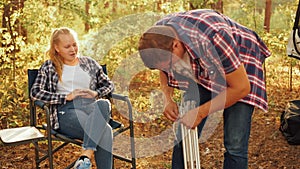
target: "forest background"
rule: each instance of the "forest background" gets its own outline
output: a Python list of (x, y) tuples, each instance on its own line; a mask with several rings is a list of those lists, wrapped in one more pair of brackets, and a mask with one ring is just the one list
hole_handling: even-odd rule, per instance
[[(48, 47), (49, 38), (53, 28), (65, 26), (72, 28), (78, 33), (80, 42), (80, 54), (93, 57), (101, 64), (106, 64), (109, 71), (108, 75), (116, 83), (116, 92), (128, 95), (134, 107), (135, 137), (139, 140), (146, 140), (151, 137), (155, 137), (172, 128), (172, 124), (162, 116), (161, 93), (159, 93), (158, 72), (146, 69), (138, 58), (137, 44), (140, 34), (161, 17), (170, 13), (195, 9), (208, 8), (218, 10), (233, 19), (257, 32), (271, 50), (272, 56), (266, 60), (265, 65), (269, 103), (271, 113), (260, 112), (260, 116), (255, 117), (258, 131), (263, 133), (253, 132), (252, 137), (256, 143), (258, 149), (267, 144), (267, 138), (279, 139), (284, 140), (277, 132), (280, 112), (284, 110), (287, 101), (298, 98), (299, 94), (299, 61), (288, 57), (286, 53), (286, 45), (291, 32), (298, 4), (298, 0), (135, 0), (129, 1), (123, 0), (4, 0), (0, 2), (1, 27), (0, 36), (0, 129), (29, 125), (29, 107), (27, 83), (27, 69), (40, 67), (47, 58), (44, 54)], [(206, 156), (203, 161), (205, 168), (220, 168), (222, 161), (222, 138), (221, 122), (217, 122), (216, 126), (209, 130), (217, 135), (202, 139), (204, 149), (200, 156)], [(143, 168), (170, 168), (170, 149), (160, 151), (161, 145), (151, 142), (150, 146), (155, 152), (141, 152), (147, 150), (138, 148), (138, 167)], [(0, 148), (0, 156), (6, 157), (0, 160), (0, 167), (15, 168), (20, 163), (27, 166), (23, 159), (33, 158), (32, 154), (28, 154), (28, 148), (24, 146), (23, 151)], [(293, 161), (284, 163), (272, 160), (266, 161), (266, 155), (259, 164), (260, 155), (257, 155), (256, 162), (249, 168), (261, 168), (295, 167), (300, 158), (293, 160), (285, 154), (286, 158)], [(281, 144), (293, 151), (300, 149), (288, 147), (283, 140)], [(61, 159), (68, 160), (69, 155), (60, 154)], [(270, 135), (263, 138), (258, 140), (264, 134)], [(273, 147), (268, 145), (266, 152)], [(251, 154), (256, 157), (257, 150)], [(33, 163), (31, 161), (28, 168), (32, 167)], [(15, 153), (19, 157), (14, 160)], [(263, 126), (269, 126), (270, 129), (266, 127), (262, 130)], [(4, 155), (4, 150), (9, 152)], [(118, 164), (123, 167), (126, 164)], [(207, 140), (212, 140), (209, 144)], [(277, 143), (272, 143), (275, 147)]]

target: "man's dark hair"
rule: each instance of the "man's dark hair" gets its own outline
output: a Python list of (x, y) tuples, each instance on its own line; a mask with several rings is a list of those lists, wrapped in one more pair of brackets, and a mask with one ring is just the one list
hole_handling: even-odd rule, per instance
[(139, 45), (138, 48), (140, 55), (146, 67), (151, 68), (155, 68), (158, 63), (165, 61), (170, 58), (171, 53), (172, 49), (173, 40), (175, 39), (175, 35), (171, 28), (167, 26), (153, 26), (144, 33), (141, 37), (139, 41)]

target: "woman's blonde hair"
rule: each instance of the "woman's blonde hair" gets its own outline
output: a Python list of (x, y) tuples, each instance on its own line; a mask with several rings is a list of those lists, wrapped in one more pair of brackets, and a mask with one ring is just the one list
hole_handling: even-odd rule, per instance
[(60, 27), (62, 28), (58, 28), (54, 29), (51, 35), (50, 41), (50, 45), (48, 51), (47, 49), (46, 54), (50, 59), (53, 63), (55, 67), (56, 71), (58, 74), (59, 79), (61, 82), (63, 67), (63, 61), (61, 57), (60, 58), (55, 48), (55, 44), (56, 46), (60, 41), (60, 35), (72, 35), (77, 43), (78, 39), (77, 38), (77, 33), (73, 30), (69, 28), (65, 27)]

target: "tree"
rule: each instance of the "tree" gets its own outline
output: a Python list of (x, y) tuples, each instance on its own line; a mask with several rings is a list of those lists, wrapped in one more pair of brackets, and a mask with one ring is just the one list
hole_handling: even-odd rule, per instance
[(266, 32), (270, 32), (270, 26), (271, 16), (272, 4), (272, 0), (266, 0), (265, 13), (264, 28)]
[(219, 0), (216, 2), (211, 4), (211, 8), (220, 12), (223, 13), (223, 0)]
[(189, 0), (189, 6), (190, 10), (198, 9), (203, 8), (208, 8), (217, 9), (217, 10), (221, 9), (223, 4), (222, 1), (223, 0)]
[(26, 37), (26, 31), (21, 24), (18, 17), (17, 17), (21, 12), (21, 11), (24, 6), (24, 0), (13, 0), (11, 1), (6, 2), (8, 3), (4, 3), (3, 9), (2, 22), (2, 30), (0, 39), (1, 41), (1, 47), (3, 47), (5, 52), (1, 53), (0, 54), (2, 58), (0, 61), (0, 67), (1, 69), (6, 62), (4, 61), (6, 60), (10, 60), (12, 61), (12, 65), (8, 67), (12, 68), (12, 78), (14, 83), (15, 83), (16, 65), (16, 59), (17, 61), (16, 53), (20, 51), (20, 46), (18, 42), (17, 41), (17, 37), (20, 36)]
[(4, 6), (2, 18), (2, 28), (7, 28), (8, 30), (12, 30), (12, 27), (14, 27), (16, 31), (17, 31), (19, 35), (26, 36), (26, 31), (22, 26), (18, 20), (17, 18), (14, 25), (12, 25), (12, 15), (17, 12), (20, 12), (24, 6), (24, 0), (11, 0), (13, 1), (8, 1)]
[[(89, 13), (91, 1), (90, 0), (86, 0), (85, 3), (85, 13), (87, 18), (89, 18)], [(85, 32), (88, 32), (90, 28), (90, 25), (88, 20), (86, 21), (85, 22)]]

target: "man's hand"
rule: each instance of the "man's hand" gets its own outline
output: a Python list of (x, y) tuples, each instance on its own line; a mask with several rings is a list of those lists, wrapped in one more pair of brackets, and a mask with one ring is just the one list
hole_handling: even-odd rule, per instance
[(196, 108), (191, 110), (185, 113), (179, 120), (179, 122), (180, 122), (188, 128), (192, 128), (193, 129), (197, 127), (207, 115), (207, 114), (199, 112), (199, 107)]
[(178, 118), (179, 113), (177, 104), (176, 103), (172, 101), (173, 102), (170, 102), (166, 103), (165, 109), (164, 110), (164, 114), (169, 120), (173, 121), (173, 122), (177, 120)]

